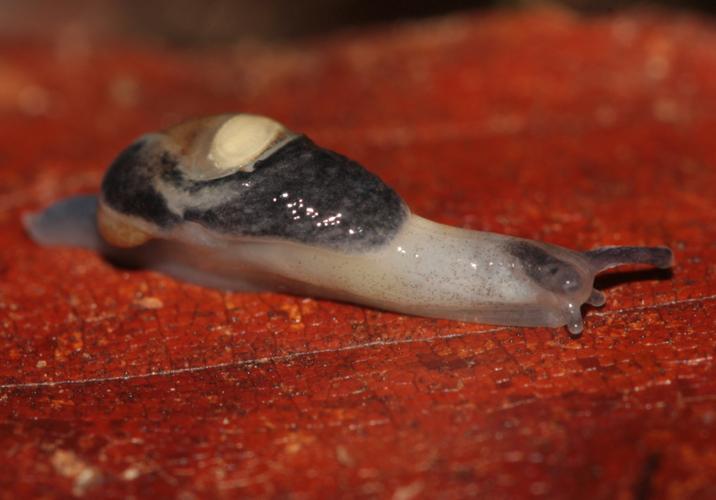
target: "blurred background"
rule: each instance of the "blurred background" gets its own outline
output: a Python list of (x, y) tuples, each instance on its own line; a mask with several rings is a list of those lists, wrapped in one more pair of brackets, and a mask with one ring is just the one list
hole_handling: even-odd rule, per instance
[(716, 0), (557, 0), (549, 2), (530, 0), (407, 0), (379, 1), (349, 0), (116, 0), (0, 0), (0, 35), (14, 37), (51, 38), (70, 36), (93, 38), (131, 38), (163, 44), (193, 46), (230, 43), (251, 40), (286, 40), (312, 36), (341, 29), (449, 13), (466, 9), (489, 9), (494, 8), (515, 9), (546, 5), (561, 5), (587, 15), (599, 15), (621, 9), (644, 8), (690, 9), (713, 15), (716, 11)]

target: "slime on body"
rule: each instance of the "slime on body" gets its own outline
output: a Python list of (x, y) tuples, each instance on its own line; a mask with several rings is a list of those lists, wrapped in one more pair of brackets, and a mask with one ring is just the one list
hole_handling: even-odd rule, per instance
[(467, 230), (435, 223), (411, 213), (405, 202), (376, 176), (348, 158), (320, 147), (269, 118), (246, 114), (224, 115), (190, 121), (158, 133), (146, 134), (119, 154), (105, 175), (99, 195), (79, 196), (60, 201), (40, 213), (26, 217), (26, 226), (33, 239), (42, 245), (70, 245), (95, 249), (111, 259), (129, 265), (150, 268), (203, 285), (235, 290), (269, 290), (336, 299), (409, 314), (512, 326), (566, 326), (573, 335), (583, 331), (581, 304), (604, 305), (604, 295), (592, 287), (596, 273), (615, 266), (635, 263), (667, 268), (673, 264), (672, 252), (666, 247), (605, 247), (583, 252), (510, 236)]

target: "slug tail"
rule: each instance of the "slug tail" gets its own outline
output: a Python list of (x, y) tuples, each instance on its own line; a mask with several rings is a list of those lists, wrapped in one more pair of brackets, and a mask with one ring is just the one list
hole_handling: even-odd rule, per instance
[(667, 269), (673, 266), (674, 262), (672, 251), (666, 247), (612, 246), (614, 247), (603, 247), (588, 251), (583, 254), (590, 261), (595, 273), (618, 266), (632, 264), (644, 264), (653, 266), (662, 269)]
[(97, 197), (93, 195), (85, 195), (68, 198), (57, 202), (39, 213), (27, 214), (23, 215), (23, 224), (27, 232), (34, 242), (44, 246), (71, 246), (99, 250), (103, 248), (103, 244), (97, 232), (96, 223)]

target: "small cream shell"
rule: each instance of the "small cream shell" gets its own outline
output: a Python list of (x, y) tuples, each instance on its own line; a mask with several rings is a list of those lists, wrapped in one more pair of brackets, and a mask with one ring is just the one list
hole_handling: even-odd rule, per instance
[(253, 171), (254, 163), (272, 152), (298, 135), (274, 120), (261, 116), (249, 114), (237, 114), (233, 115), (221, 115), (193, 121), (165, 130), (164, 135), (173, 141), (165, 145), (168, 150), (184, 156), (185, 160), (180, 167), (188, 179), (203, 181), (226, 177), (238, 171), (249, 172)]
[(239, 114), (228, 119), (219, 129), (213, 138), (208, 156), (216, 168), (223, 171), (227, 170), (236, 171), (250, 165), (285, 133), (285, 129), (280, 123), (265, 117), (247, 114)]

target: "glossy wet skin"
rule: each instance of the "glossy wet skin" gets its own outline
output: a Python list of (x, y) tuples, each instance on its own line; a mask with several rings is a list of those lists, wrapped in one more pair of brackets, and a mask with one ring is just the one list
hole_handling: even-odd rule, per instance
[(185, 123), (164, 132), (146, 135), (122, 152), (110, 167), (104, 179), (98, 204), (93, 198), (70, 199), (29, 220), (28, 227), (35, 240), (45, 244), (73, 244), (93, 247), (116, 259), (158, 269), (178, 277), (211, 286), (235, 289), (266, 289), (338, 299), (411, 314), (519, 326), (566, 326), (574, 334), (582, 331), (581, 305), (586, 302), (599, 307), (605, 302), (602, 294), (592, 288), (595, 274), (608, 267), (633, 262), (669, 268), (672, 253), (666, 248), (616, 247), (582, 253), (547, 244), (506, 236), (459, 229), (430, 222), (413, 214), (398, 195), (374, 175), (348, 158), (320, 147), (271, 120), (249, 115), (223, 115)]
[(162, 232), (170, 231), (176, 224), (188, 221), (196, 222), (220, 234), (283, 239), (321, 246), (355, 251), (386, 243), (395, 235), (407, 215), (407, 209), (398, 195), (377, 177), (346, 157), (319, 147), (304, 136), (295, 135), (265, 157), (251, 163), (250, 171), (238, 170), (216, 178), (194, 179), (182, 169), (190, 159), (184, 152), (194, 146), (181, 143), (174, 134), (153, 134), (135, 143), (120, 154), (110, 167), (102, 183), (102, 202), (116, 212), (140, 218)]

